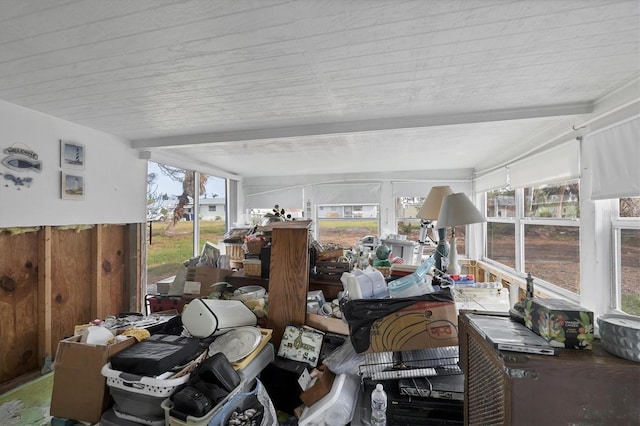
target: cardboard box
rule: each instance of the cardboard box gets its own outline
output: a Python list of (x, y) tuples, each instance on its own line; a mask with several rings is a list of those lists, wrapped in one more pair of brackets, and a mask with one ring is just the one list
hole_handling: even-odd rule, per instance
[(234, 271), (226, 269), (206, 267), (197, 267), (193, 266), (187, 268), (185, 280), (193, 282), (200, 282), (200, 287), (199, 292), (190, 294), (184, 293), (185, 298), (206, 298), (213, 292), (217, 289), (212, 285), (222, 282), (226, 282), (227, 278), (232, 275)]
[(442, 302), (420, 301), (375, 321), (370, 329), (370, 347), (366, 352), (404, 351), (458, 345), (457, 309), (454, 302)]
[(458, 345), (457, 307), (451, 290), (444, 290), (416, 297), (388, 299), (361, 299), (349, 301), (341, 305), (342, 311), (349, 325), (350, 338), (356, 353), (372, 352), (405, 351)]
[(338, 318), (327, 317), (311, 313), (306, 313), (306, 324), (311, 327), (321, 330), (335, 333), (345, 335), (345, 336), (349, 334), (349, 328), (347, 323), (342, 320)]
[(593, 312), (564, 299), (552, 299), (530, 298), (525, 301), (525, 308), (524, 317), (526, 326), (550, 342), (553, 347), (584, 349), (591, 349), (593, 340)]
[(300, 394), (300, 399), (308, 408), (325, 396), (331, 391), (335, 377), (335, 374), (324, 365), (320, 365), (315, 369), (317, 374), (317, 379), (314, 384)]
[(132, 338), (110, 345), (95, 345), (80, 343), (81, 336), (74, 336), (60, 341), (57, 348), (54, 367), (54, 379), (50, 410), (50, 415), (84, 422), (97, 423), (102, 415), (113, 403), (106, 384), (106, 379), (101, 373), (101, 369), (109, 360), (111, 356), (134, 344), (136, 340)]

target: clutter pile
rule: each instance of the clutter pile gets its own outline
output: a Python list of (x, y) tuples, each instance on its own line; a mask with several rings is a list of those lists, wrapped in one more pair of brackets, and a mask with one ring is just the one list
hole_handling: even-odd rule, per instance
[[(286, 327), (277, 348), (270, 342), (274, 331), (265, 327), (270, 308), (268, 291), (260, 285), (233, 286), (225, 281), (233, 272), (233, 261), (242, 262), (246, 267), (269, 246), (269, 237), (256, 229), (231, 232), (225, 240), (225, 253), (212, 243), (206, 242), (201, 255), (185, 262), (167, 289), (186, 301), (180, 309), (140, 318), (141, 322), (124, 324), (114, 317), (79, 327), (76, 336), (60, 342), (56, 359), (51, 415), (56, 417), (106, 425), (260, 425), (287, 424), (287, 417), (295, 416), (292, 425), (346, 425), (355, 418), (367, 355), (457, 346), (457, 312), (453, 288), (434, 278), (432, 258), (400, 275), (394, 275), (392, 266), (403, 262), (392, 262), (391, 251), (378, 247), (367, 252), (375, 256), (363, 261), (356, 252), (338, 247), (315, 247), (316, 262), (332, 262), (344, 267), (331, 271), (343, 286), (337, 297), (327, 300), (321, 290), (307, 291), (306, 324), (292, 324)], [(280, 209), (268, 220), (287, 220)], [(242, 249), (242, 258), (232, 253), (238, 246)]]

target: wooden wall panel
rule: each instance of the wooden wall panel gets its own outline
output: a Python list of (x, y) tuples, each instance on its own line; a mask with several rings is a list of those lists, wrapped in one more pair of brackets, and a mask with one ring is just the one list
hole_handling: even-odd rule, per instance
[[(57, 346), (58, 341), (65, 337), (73, 334), (74, 326), (91, 320), (91, 269), (92, 263), (91, 258), (92, 230), (66, 230), (58, 228), (52, 228), (52, 263), (51, 267), (52, 281), (52, 344)], [(55, 348), (51, 353), (55, 354)]]
[(101, 230), (101, 237), (99, 242), (101, 254), (97, 259), (96, 265), (99, 279), (97, 283), (96, 289), (100, 295), (98, 298), (100, 301), (97, 306), (97, 310), (93, 315), (99, 318), (103, 318), (107, 315), (116, 315), (121, 312), (128, 311), (128, 300), (125, 300), (125, 260), (124, 256), (125, 248), (125, 235), (126, 227), (121, 225), (100, 225)]
[(0, 383), (6, 382), (21, 375), (31, 372), (39, 367), (38, 332), (38, 237), (37, 232), (31, 232), (18, 235), (11, 235), (6, 232), (0, 232)]
[(39, 228), (18, 230), (24, 233), (13, 234), (0, 228), (0, 393), (38, 373), (42, 367), (47, 367), (46, 360), (54, 357), (59, 340), (73, 334), (75, 325), (85, 324), (94, 319), (132, 310), (131, 306), (140, 306), (140, 224), (124, 225), (100, 225), (68, 229), (46, 226)]

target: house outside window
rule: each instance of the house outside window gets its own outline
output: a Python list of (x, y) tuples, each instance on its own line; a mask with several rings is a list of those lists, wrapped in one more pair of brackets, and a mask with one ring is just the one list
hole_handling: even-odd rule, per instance
[(356, 241), (367, 235), (378, 236), (379, 230), (379, 204), (345, 204), (343, 205), (321, 205), (317, 206), (317, 241), (323, 245), (335, 244), (345, 248), (355, 247)]

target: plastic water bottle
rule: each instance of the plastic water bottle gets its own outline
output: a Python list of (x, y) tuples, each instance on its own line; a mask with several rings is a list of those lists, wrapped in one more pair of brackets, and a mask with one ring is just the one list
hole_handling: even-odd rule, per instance
[(371, 398), (371, 424), (375, 426), (386, 426), (386, 420), (387, 395), (383, 388), (383, 384), (377, 383), (376, 388), (372, 391)]

